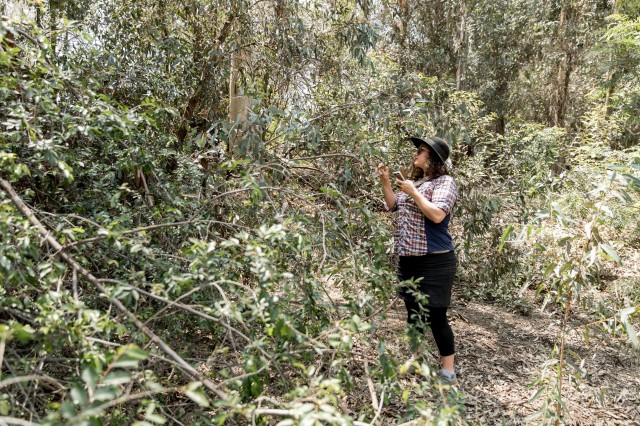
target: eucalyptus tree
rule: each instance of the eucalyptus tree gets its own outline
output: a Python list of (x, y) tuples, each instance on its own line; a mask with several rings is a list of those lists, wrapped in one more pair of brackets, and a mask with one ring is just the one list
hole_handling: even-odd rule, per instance
[[(637, 40), (640, 35), (640, 18), (631, 18), (625, 15), (614, 15), (609, 18), (609, 27), (603, 35), (597, 47), (598, 56), (601, 60), (597, 62), (596, 74), (599, 78), (599, 85), (604, 93), (604, 107), (603, 115), (613, 130), (610, 135), (614, 146), (625, 147), (636, 145), (640, 142), (640, 123), (637, 112), (640, 102), (640, 86), (637, 81), (640, 76), (640, 45)], [(601, 100), (602, 96), (597, 98)]]

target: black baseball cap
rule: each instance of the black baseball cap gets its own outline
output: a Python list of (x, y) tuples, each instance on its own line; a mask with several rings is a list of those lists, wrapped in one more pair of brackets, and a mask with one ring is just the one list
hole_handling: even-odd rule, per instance
[(443, 163), (449, 158), (450, 153), (450, 149), (447, 142), (443, 139), (438, 137), (432, 136), (424, 139), (416, 137), (410, 137), (410, 139), (418, 149), (421, 144), (426, 144), (433, 149)]

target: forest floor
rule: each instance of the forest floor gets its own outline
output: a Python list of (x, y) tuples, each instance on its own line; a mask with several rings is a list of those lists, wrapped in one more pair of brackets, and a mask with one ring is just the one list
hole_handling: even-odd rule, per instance
[[(554, 346), (558, 345), (563, 312), (550, 313), (536, 308), (525, 315), (508, 311), (502, 306), (458, 299), (450, 311), (450, 318), (456, 338), (456, 365), (466, 421), (471, 424), (545, 424), (543, 419), (526, 420), (526, 417), (538, 411), (545, 398), (544, 394), (534, 402), (529, 402), (538, 389), (534, 382), (541, 377), (544, 365), (551, 357)], [(586, 338), (580, 327), (590, 321), (574, 312), (568, 331), (566, 347), (568, 360), (579, 366), (582, 361), (583, 380), (571, 384), (565, 379), (562, 392), (564, 401), (570, 413), (570, 419), (565, 419), (565, 424), (594, 425), (607, 425), (611, 424), (640, 425), (640, 365), (637, 353), (633, 352), (624, 336), (616, 337), (604, 333)], [(409, 352), (405, 337), (406, 313), (402, 300), (397, 300), (388, 312), (387, 321), (379, 327), (378, 334), (384, 338), (390, 351), (396, 354)], [(432, 339), (428, 339), (429, 353), (437, 353)], [(557, 370), (555, 366), (548, 368), (548, 376), (554, 376)], [(421, 380), (417, 374), (412, 380)], [(388, 416), (383, 424), (391, 420)]]

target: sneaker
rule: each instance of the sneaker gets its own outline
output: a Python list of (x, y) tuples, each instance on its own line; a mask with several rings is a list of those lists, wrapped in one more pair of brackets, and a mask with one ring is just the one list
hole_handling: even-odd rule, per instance
[(450, 377), (444, 374), (443, 370), (439, 370), (436, 374), (436, 376), (439, 380), (445, 384), (453, 386), (458, 386), (458, 383), (457, 378), (455, 373)]

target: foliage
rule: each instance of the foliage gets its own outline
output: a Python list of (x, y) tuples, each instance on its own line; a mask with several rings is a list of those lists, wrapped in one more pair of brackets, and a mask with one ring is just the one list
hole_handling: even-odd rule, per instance
[[(442, 424), (464, 422), (463, 394), (438, 382), (429, 362), (405, 361), (408, 348), (391, 349), (379, 331), (394, 303), (397, 287), (390, 230), (373, 170), (381, 160), (397, 170), (411, 156), (406, 134), (437, 134), (451, 141), (454, 176), (461, 192), (452, 223), (461, 263), (459, 278), (465, 296), (503, 302), (526, 314), (532, 307), (528, 290), (535, 289), (542, 308), (572, 310), (576, 300), (595, 317), (594, 326), (625, 335), (637, 346), (638, 295), (632, 288), (620, 299), (597, 298), (607, 275), (638, 243), (639, 159), (633, 112), (637, 102), (637, 19), (613, 15), (594, 2), (574, 4), (572, 27), (562, 27), (556, 6), (547, 5), (542, 15), (528, 2), (489, 5), (444, 0), (408, 8), (406, 2), (209, 2), (103, 1), (92, 2), (34, 2), (0, 22), (0, 304), (0, 419), (30, 419), (43, 424), (272, 424), (367, 424), (413, 420)], [(560, 342), (538, 383), (546, 402), (542, 414), (561, 419), (563, 369), (569, 360)], [(549, 126), (559, 66), (569, 52), (576, 55), (566, 126)], [(227, 119), (233, 55), (242, 56), (237, 86), (251, 101), (245, 123)], [(598, 68), (590, 55), (609, 58), (608, 67)], [(529, 38), (518, 38), (522, 27), (531, 24), (535, 31)], [(611, 77), (605, 86), (597, 82), (603, 74)]]

